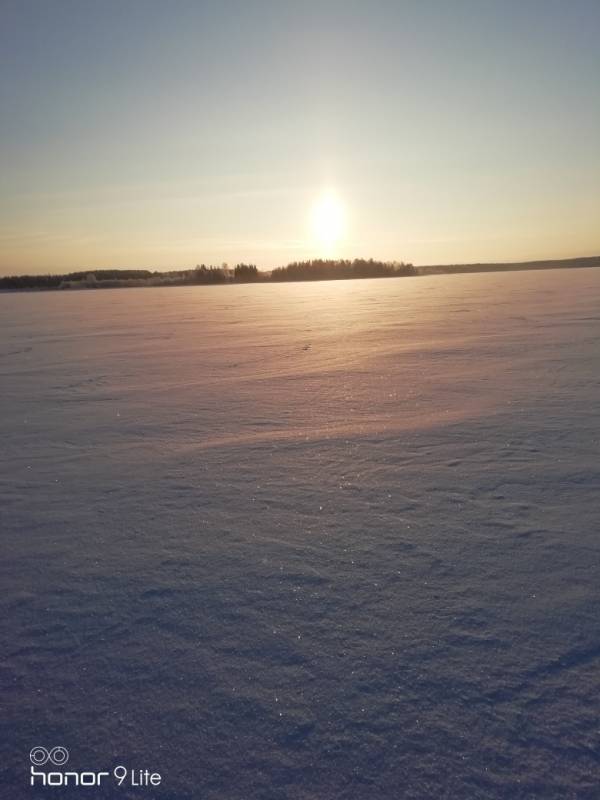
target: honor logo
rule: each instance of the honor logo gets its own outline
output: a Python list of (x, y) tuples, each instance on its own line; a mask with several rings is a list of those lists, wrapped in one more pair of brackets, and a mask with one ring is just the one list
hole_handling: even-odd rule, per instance
[(161, 785), (162, 777), (159, 773), (140, 768), (132, 769), (122, 765), (115, 766), (111, 771), (100, 771), (88, 770), (84, 771), (40, 770), (39, 767), (50, 764), (56, 767), (63, 767), (69, 760), (69, 751), (61, 746), (54, 747), (49, 750), (41, 746), (36, 746), (30, 750), (30, 786), (35, 787), (63, 787), (67, 786), (86, 787), (97, 787), (112, 782), (119, 787), (155, 787)]
[(60, 745), (48, 750), (41, 746), (35, 746), (30, 752), (30, 759), (32, 766), (30, 772), (30, 786), (64, 786), (68, 785), (83, 786), (96, 786), (100, 785), (102, 778), (108, 776), (109, 772), (95, 772), (91, 771), (85, 772), (37, 771), (34, 767), (40, 767), (48, 763), (58, 767), (64, 766), (69, 761), (69, 751)]

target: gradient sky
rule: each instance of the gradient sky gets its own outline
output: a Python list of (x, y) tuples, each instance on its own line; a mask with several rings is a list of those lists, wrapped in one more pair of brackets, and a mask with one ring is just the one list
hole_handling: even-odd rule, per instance
[(311, 206), (325, 189), (334, 190), (346, 209), (346, 235), (335, 254), (411, 261), (416, 264), (560, 257), (600, 254), (600, 0), (429, 0), (297, 1), (171, 0), (0, 0), (0, 272), (5, 274), (105, 267), (187, 268), (199, 263), (251, 261), (265, 268), (321, 254), (308, 226)]

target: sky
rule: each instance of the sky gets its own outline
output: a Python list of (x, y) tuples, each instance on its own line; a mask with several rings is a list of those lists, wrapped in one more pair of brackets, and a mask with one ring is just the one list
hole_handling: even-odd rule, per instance
[(0, 0), (0, 274), (55, 272), (102, 267), (167, 269), (246, 261), (265, 269), (310, 257), (368, 257), (425, 264), (571, 257), (600, 254), (600, 2), (596, 0), (317, 0), (213, 0)]

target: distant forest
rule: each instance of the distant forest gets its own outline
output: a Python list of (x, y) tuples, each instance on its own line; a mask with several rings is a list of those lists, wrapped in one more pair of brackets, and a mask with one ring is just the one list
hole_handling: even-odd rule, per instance
[(198, 265), (193, 269), (169, 271), (110, 269), (88, 270), (64, 274), (10, 276), (0, 278), (0, 291), (59, 289), (63, 290), (155, 286), (175, 286), (213, 284), (333, 280), (367, 278), (384, 278), (423, 275), (518, 271), (525, 270), (570, 269), (588, 267), (600, 267), (600, 256), (568, 259), (511, 263), (487, 263), (422, 266), (416, 267), (409, 263), (360, 259), (348, 260), (319, 259), (295, 262), (268, 272), (258, 270), (257, 265), (241, 263), (234, 267)]
[(362, 278), (397, 277), (417, 274), (415, 268), (410, 264), (359, 259), (351, 260), (323, 260), (319, 259), (292, 263), (268, 272), (259, 271), (255, 264), (238, 263), (234, 268), (199, 265), (193, 269), (162, 272), (145, 270), (102, 269), (76, 272), (60, 275), (32, 275), (12, 276), (0, 278), (0, 290), (71, 289), (91, 289), (150, 286), (172, 286), (210, 284), (327, 280)]

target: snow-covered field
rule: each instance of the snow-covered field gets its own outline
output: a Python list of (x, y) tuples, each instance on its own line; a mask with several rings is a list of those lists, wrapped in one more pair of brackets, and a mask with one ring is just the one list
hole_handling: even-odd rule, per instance
[[(319, 283), (0, 295), (0, 467), (2, 694), (1, 798), (147, 798), (203, 800), (425, 800), (487, 798), (599, 798), (600, 790), (600, 273), (591, 269)], [(36, 746), (69, 748), (71, 770), (109, 770), (117, 764), (162, 773), (156, 788), (29, 788), (29, 750)]]

